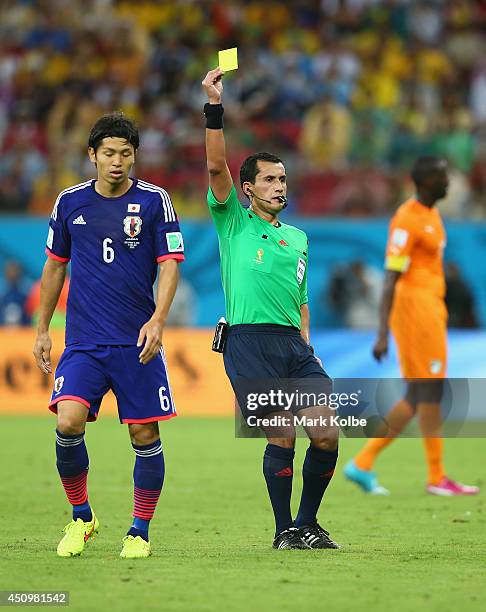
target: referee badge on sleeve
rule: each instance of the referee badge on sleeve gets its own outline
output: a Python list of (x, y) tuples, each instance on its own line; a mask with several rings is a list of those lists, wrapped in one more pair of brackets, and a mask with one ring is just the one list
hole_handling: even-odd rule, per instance
[(306, 268), (306, 264), (305, 260), (299, 257), (297, 267), (296, 273), (297, 279), (299, 285), (302, 283), (304, 276)]

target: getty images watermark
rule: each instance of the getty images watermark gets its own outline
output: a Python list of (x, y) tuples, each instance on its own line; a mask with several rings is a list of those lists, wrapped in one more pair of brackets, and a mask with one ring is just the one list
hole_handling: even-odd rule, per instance
[[(246, 420), (249, 427), (281, 426), (285, 427), (292, 425), (306, 427), (323, 427), (334, 426), (338, 427), (367, 426), (366, 418), (359, 418), (354, 415), (342, 416), (336, 413), (327, 415), (312, 415), (306, 414), (305, 408), (318, 407), (326, 407), (333, 411), (347, 407), (353, 408), (359, 405), (360, 390), (350, 393), (320, 392), (320, 393), (296, 390), (292, 392), (285, 391), (280, 389), (271, 389), (267, 392), (249, 393), (246, 397), (246, 409), (249, 413)], [(286, 412), (290, 414), (275, 414), (271, 416), (257, 416), (256, 411), (261, 411), (262, 407), (274, 413)]]
[[(468, 379), (462, 378), (405, 380), (398, 378), (376, 379), (326, 379), (321, 377), (308, 379), (238, 379), (234, 387), (237, 400), (236, 421), (236, 437), (251, 437), (262, 436), (270, 430), (275, 437), (307, 435), (304, 430), (313, 429), (313, 436), (329, 427), (339, 427), (342, 434), (348, 437), (384, 437), (398, 434), (390, 429), (388, 415), (393, 406), (404, 398), (415, 404), (411, 407), (416, 409), (421, 397), (428, 403), (438, 400), (441, 406), (442, 418), (442, 429), (439, 435), (443, 437), (486, 437), (486, 410), (484, 400), (486, 396), (486, 379)], [(400, 434), (404, 437), (421, 437), (421, 432), (414, 418)]]

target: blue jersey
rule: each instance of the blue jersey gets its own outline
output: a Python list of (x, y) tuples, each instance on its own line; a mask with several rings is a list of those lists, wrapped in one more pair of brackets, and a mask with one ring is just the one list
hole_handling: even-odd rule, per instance
[(140, 180), (133, 179), (133, 184), (124, 195), (112, 198), (104, 197), (95, 191), (93, 180), (66, 189), (58, 196), (50, 219), (46, 253), (51, 258), (64, 262), (71, 260), (71, 275), (66, 324), (66, 345), (86, 342), (103, 345), (136, 345), (140, 329), (151, 317), (155, 309), (153, 287), (157, 272), (157, 264), (167, 259), (184, 260), (183, 241), (177, 217), (168, 194), (165, 190)]

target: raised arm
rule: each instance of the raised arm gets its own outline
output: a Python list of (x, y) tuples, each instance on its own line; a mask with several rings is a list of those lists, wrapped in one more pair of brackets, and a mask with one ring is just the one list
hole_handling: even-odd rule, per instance
[(223, 87), (222, 81), (223, 73), (220, 68), (216, 68), (208, 73), (202, 83), (208, 97), (208, 102), (205, 106), (206, 124), (206, 146), (207, 166), (209, 174), (209, 185), (216, 199), (220, 202), (225, 202), (231, 190), (233, 183), (232, 178), (226, 160), (225, 143), (223, 131), (223, 108), (221, 103)]
[(37, 335), (33, 351), (37, 364), (40, 370), (45, 373), (50, 373), (52, 368), (50, 355), (52, 344), (49, 333), (49, 326), (59, 298), (66, 276), (67, 263), (48, 258), (45, 264), (41, 278), (40, 299), (39, 319)]
[(385, 278), (379, 312), (379, 324), (378, 337), (373, 347), (373, 356), (377, 361), (381, 361), (381, 358), (387, 354), (388, 350), (389, 319), (394, 297), (396, 283), (401, 275), (401, 272), (390, 270), (386, 270)]

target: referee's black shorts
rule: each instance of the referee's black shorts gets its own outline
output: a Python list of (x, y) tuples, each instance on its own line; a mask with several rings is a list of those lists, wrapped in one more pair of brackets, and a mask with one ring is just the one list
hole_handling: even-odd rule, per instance
[[(251, 414), (259, 417), (283, 410), (290, 410), (295, 413), (302, 409), (317, 405), (315, 400), (316, 396), (329, 395), (332, 391), (332, 381), (316, 359), (311, 349), (306, 343), (297, 328), (271, 324), (243, 324), (230, 327), (223, 356), (226, 372), (230, 380), (243, 416), (246, 420)], [(273, 395), (275, 401), (278, 390), (287, 393), (284, 409), (279, 402), (272, 401), (264, 395)], [(288, 400), (292, 393), (296, 394), (291, 406)], [(252, 401), (248, 401), (250, 393)]]

